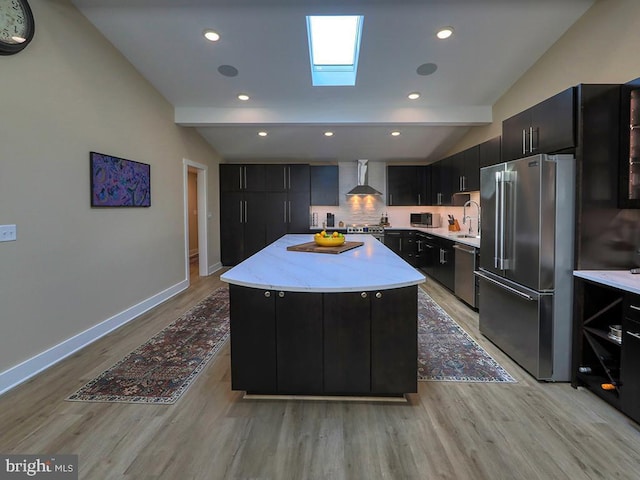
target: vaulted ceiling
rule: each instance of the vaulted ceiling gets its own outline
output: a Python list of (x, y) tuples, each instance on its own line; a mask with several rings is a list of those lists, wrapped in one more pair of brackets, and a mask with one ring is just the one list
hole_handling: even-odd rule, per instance
[[(263, 159), (327, 161), (340, 161), (364, 158), (374, 161), (433, 161), (453, 147), (471, 126), (491, 123), (491, 107), (568, 29), (593, 4), (595, 0), (184, 0), (72, 0), (75, 5), (163, 96), (174, 106), (176, 124), (195, 127), (225, 160)], [(365, 15), (356, 85), (352, 87), (312, 87), (305, 16), (319, 14), (352, 14)], [(455, 35), (445, 41), (434, 37), (438, 27), (453, 26)], [(208, 28), (220, 34), (218, 42), (208, 42), (201, 34)], [(406, 98), (411, 91), (422, 94), (416, 101)], [(251, 96), (248, 101), (237, 100), (240, 92)], [(334, 131), (333, 137), (325, 137), (324, 131)], [(391, 131), (400, 131), (400, 136), (390, 136)], [(258, 136), (258, 131), (266, 131), (268, 136)]]

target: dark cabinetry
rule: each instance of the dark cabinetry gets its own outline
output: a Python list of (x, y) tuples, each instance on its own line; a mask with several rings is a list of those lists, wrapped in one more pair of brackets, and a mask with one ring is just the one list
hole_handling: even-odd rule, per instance
[(431, 165), (431, 201), (432, 205), (452, 205), (453, 183), (453, 166), (454, 160), (450, 156)]
[(310, 185), (309, 165), (220, 164), (220, 220), (221, 242), (221, 261), (223, 265), (235, 265), (287, 233), (307, 233), (309, 225)]
[(310, 169), (311, 199), (311, 205), (322, 205), (339, 206), (339, 169), (337, 165), (324, 165), (320, 166), (312, 165)]
[(640, 422), (640, 295), (636, 295), (626, 292), (624, 301), (622, 327), (621, 378), (621, 407), (623, 412), (638, 422)]
[(423, 272), (443, 285), (450, 290), (453, 291), (455, 287), (455, 242), (447, 239), (419, 232), (416, 237), (418, 262), (417, 265)]
[(430, 204), (430, 167), (426, 166), (387, 166), (387, 205), (392, 206), (399, 206), (426, 205)]
[(479, 168), (496, 164), (501, 163), (501, 137), (499, 136), (484, 142), (478, 145), (479, 163)]
[(504, 161), (520, 158), (539, 153), (554, 153), (573, 148), (575, 144), (574, 117), (574, 88), (572, 87), (518, 114), (503, 121), (502, 130), (502, 152)]
[(640, 208), (640, 78), (622, 86), (622, 104), (621, 112), (623, 117), (621, 121), (621, 129), (622, 135), (621, 142), (619, 188), (619, 208)]
[[(581, 279), (576, 279), (574, 320), (575, 318), (573, 371), (572, 382), (574, 386), (584, 386), (638, 422), (640, 422), (640, 296), (611, 287)], [(617, 338), (611, 334), (611, 326), (621, 329), (621, 336)]]
[(415, 267), (417, 264), (416, 230), (385, 230), (384, 240), (384, 244), (401, 257), (408, 263)]
[(322, 293), (281, 292), (230, 285), (232, 389), (251, 393), (278, 394), (401, 394), (417, 391), (417, 286), (370, 292)]
[(454, 193), (461, 192), (477, 191), (480, 187), (479, 160), (479, 146), (477, 145), (456, 154), (451, 157), (452, 169), (452, 189)]

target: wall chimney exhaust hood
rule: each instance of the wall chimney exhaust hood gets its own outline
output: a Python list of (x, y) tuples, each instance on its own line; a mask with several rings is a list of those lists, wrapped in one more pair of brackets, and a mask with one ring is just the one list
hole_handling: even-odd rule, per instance
[(357, 185), (352, 189), (345, 194), (348, 195), (382, 195), (382, 193), (372, 187), (368, 185), (367, 172), (368, 167), (367, 166), (368, 160), (364, 159), (358, 160), (357, 175)]

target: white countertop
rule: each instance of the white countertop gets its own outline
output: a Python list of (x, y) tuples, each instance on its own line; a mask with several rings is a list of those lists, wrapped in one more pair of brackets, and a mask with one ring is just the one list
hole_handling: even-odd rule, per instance
[(334, 254), (288, 251), (286, 247), (313, 241), (313, 234), (290, 234), (284, 236), (223, 274), (220, 278), (227, 283), (261, 289), (301, 292), (330, 293), (392, 289), (419, 284), (425, 282), (425, 277), (371, 235), (366, 234), (360, 235), (352, 234), (347, 237), (347, 241), (363, 241), (364, 245), (339, 254)]
[(614, 271), (608, 270), (604, 271), (594, 270), (580, 270), (572, 272), (574, 276), (588, 280), (605, 285), (617, 288), (631, 293), (640, 294), (640, 274), (632, 274), (627, 270)]
[(461, 225), (462, 229), (463, 230), (455, 232), (449, 231), (447, 227), (433, 228), (425, 228), (410, 226), (394, 226), (390, 228), (385, 228), (385, 230), (403, 230), (407, 229), (419, 231), (428, 234), (449, 239), (453, 241), (478, 248), (480, 247), (480, 238), (458, 238), (458, 236), (467, 233), (467, 230), (464, 225)]

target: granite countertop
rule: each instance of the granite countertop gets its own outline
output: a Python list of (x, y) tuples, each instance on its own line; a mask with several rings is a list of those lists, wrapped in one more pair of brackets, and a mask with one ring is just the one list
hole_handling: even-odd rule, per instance
[(364, 245), (339, 254), (316, 253), (288, 251), (286, 247), (313, 241), (313, 234), (290, 234), (284, 236), (223, 274), (220, 278), (227, 283), (261, 289), (302, 292), (325, 293), (383, 290), (421, 284), (425, 281), (425, 277), (371, 235), (352, 234), (347, 237), (347, 241), (363, 241)]
[(619, 289), (636, 294), (640, 294), (640, 274), (632, 274), (627, 270), (619, 270), (615, 271), (611, 270), (578, 270), (573, 272), (574, 276)]

